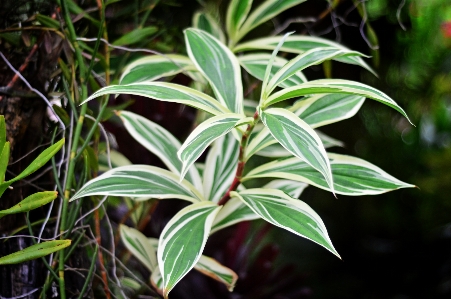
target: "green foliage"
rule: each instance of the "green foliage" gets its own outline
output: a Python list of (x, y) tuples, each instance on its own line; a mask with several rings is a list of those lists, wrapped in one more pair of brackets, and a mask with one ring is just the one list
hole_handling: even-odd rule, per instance
[[(177, 198), (187, 200), (190, 204), (178, 212), (168, 223), (161, 234), (156, 251), (158, 267), (155, 266), (154, 250), (145, 238), (139, 236), (139, 232), (123, 227), (122, 241), (152, 271), (151, 282), (166, 298), (175, 285), (199, 262), (209, 234), (238, 222), (259, 218), (319, 244), (338, 256), (321, 219), (307, 204), (297, 198), (308, 183), (338, 194), (356, 195), (375, 194), (413, 186), (399, 181), (372, 164), (357, 158), (327, 153), (323, 141), (328, 138), (318, 134), (315, 128), (351, 117), (359, 110), (365, 98), (373, 99), (395, 109), (407, 118), (406, 113), (394, 100), (375, 88), (353, 81), (330, 79), (308, 81), (302, 73), (305, 68), (334, 59), (341, 62), (359, 65), (371, 71), (362, 59), (362, 55), (327, 40), (287, 34), (283, 37), (264, 38), (239, 44), (240, 40), (255, 27), (285, 10), (304, 1), (279, 1), (267, 0), (251, 11), (251, 1), (232, 1), (226, 19), (228, 43), (224, 43), (213, 18), (202, 14), (195, 17), (195, 25), (201, 27), (184, 30), (187, 56), (154, 56), (138, 60), (125, 69), (121, 84), (107, 86), (94, 93), (84, 103), (102, 95), (123, 93), (142, 96), (161, 101), (183, 103), (211, 114), (190, 135), (182, 145), (167, 131), (156, 124), (126, 111), (118, 112), (130, 134), (165, 163), (169, 171), (150, 166), (136, 165), (115, 168), (87, 183), (73, 196), (72, 200), (94, 195), (126, 196), (140, 200), (151, 198)], [(261, 96), (255, 100), (251, 117), (246, 115), (241, 67), (262, 81)], [(282, 157), (288, 157), (251, 169), (245, 169), (246, 162), (265, 148), (276, 144), (281, 147)], [(151, 81), (179, 73), (184, 72), (196, 81), (197, 90), (179, 84)], [(272, 177), (280, 179), (260, 188), (246, 188), (246, 181), (260, 177)], [(196, 170), (194, 163), (211, 145), (202, 174)], [(247, 50), (273, 50), (272, 55), (252, 54), (238, 58), (238, 53)], [(288, 62), (278, 55), (279, 51), (299, 54)], [(294, 105), (286, 102), (294, 98), (299, 99)], [(204, 265), (202, 270), (211, 272), (212, 268)], [(224, 278), (224, 282), (230, 287), (232, 280)], [(143, 70), (152, 67), (151, 76)], [(279, 107), (270, 107), (277, 103)]]

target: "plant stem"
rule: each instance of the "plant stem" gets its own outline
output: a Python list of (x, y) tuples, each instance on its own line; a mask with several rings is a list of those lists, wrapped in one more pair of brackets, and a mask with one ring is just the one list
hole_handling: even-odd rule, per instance
[(246, 131), (243, 134), (240, 143), (240, 148), (238, 160), (238, 164), (234, 179), (231, 185), (228, 190), (218, 203), (218, 205), (225, 205), (230, 199), (230, 192), (235, 191), (238, 187), (241, 182), (241, 180), (245, 165), (246, 161), (245, 160), (245, 151), (248, 143), (249, 137), (259, 120), (259, 116), (257, 110), (253, 117), (254, 119), (247, 127)]
[[(74, 177), (75, 163), (75, 158), (78, 146), (79, 139), (83, 125), (84, 120), (84, 116), (87, 110), (87, 104), (82, 105), (76, 126), (69, 160), (68, 171), (62, 207), (60, 230), (61, 235), (61, 239), (65, 239), (66, 221), (68, 214), (68, 207), (71, 190), (71, 183)], [(61, 5), (65, 22), (69, 32), (69, 37), (74, 48), (79, 70), (79, 83), (81, 87), (81, 100), (84, 100), (87, 96), (87, 77), (85, 65), (82, 55), (82, 52), (77, 41), (77, 37), (69, 12), (67, 2), (69, 0), (61, 0)], [(59, 253), (59, 274), (60, 298), (66, 299), (65, 288), (64, 270), (65, 252), (63, 248)]]

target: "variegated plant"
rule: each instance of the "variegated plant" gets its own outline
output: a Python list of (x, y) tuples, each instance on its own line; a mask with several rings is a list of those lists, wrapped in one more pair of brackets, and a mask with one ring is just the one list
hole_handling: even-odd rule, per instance
[[(283, 11), (306, 0), (265, 1), (251, 12), (251, 0), (232, 0), (227, 12), (226, 27), (228, 41), (213, 17), (203, 13), (197, 13), (194, 19), (195, 27), (184, 31), (188, 56), (178, 55), (151, 56), (139, 59), (126, 68), (118, 85), (108, 86), (94, 93), (86, 102), (102, 95), (115, 94), (138, 95), (161, 101), (181, 103), (202, 110), (209, 115), (182, 144), (165, 129), (149, 120), (130, 112), (122, 111), (117, 112), (129, 133), (167, 166), (168, 170), (146, 165), (122, 166), (111, 170), (88, 182), (73, 196), (72, 201), (90, 195), (105, 195), (129, 197), (138, 200), (175, 198), (187, 201), (191, 204), (178, 212), (165, 227), (159, 240), (148, 239), (135, 229), (121, 226), (122, 239), (128, 249), (152, 272), (151, 283), (167, 298), (170, 291), (190, 270), (194, 268), (226, 284), (231, 291), (237, 278), (234, 272), (202, 254), (209, 235), (238, 222), (260, 218), (321, 245), (338, 256), (321, 218), (305, 203), (298, 198), (306, 185), (313, 185), (336, 194), (353, 195), (381, 194), (388, 191), (412, 186), (396, 179), (370, 163), (354, 157), (328, 153), (324, 149), (341, 143), (315, 130), (319, 127), (346, 119), (356, 114), (366, 98), (375, 100), (394, 108), (407, 118), (406, 113), (387, 95), (369, 86), (353, 81), (328, 79), (308, 81), (302, 73), (303, 69), (331, 59), (372, 69), (361, 59), (363, 55), (325, 39), (289, 34), (239, 43), (249, 31)], [(241, 68), (262, 81), (260, 97), (254, 101), (244, 100)], [(181, 72), (190, 76), (198, 89), (158, 80)], [(255, 155), (273, 157), (274, 161), (252, 169), (245, 169), (246, 162)], [(260, 178), (275, 178), (260, 188), (246, 188), (246, 181)], [(205, 163), (199, 170), (194, 163), (211, 144)], [(290, 60), (277, 56), (279, 51), (299, 54)], [(256, 50), (272, 50), (272, 53), (236, 54)], [(290, 99), (298, 100), (284, 108), (279, 103)]]

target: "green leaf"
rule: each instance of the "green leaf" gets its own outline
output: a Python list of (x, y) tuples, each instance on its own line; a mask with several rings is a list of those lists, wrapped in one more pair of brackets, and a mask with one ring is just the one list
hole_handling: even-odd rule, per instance
[(259, 111), (262, 120), (273, 136), (283, 147), (297, 157), (305, 160), (310, 165), (324, 176), (333, 193), (333, 180), (330, 166), (326, 151), (319, 137), (311, 127), (291, 112), (285, 109), (277, 108), (272, 108), (264, 111)]
[(252, 4), (253, 0), (231, 0), (228, 8), (226, 18), (226, 27), (228, 35), (230, 40), (235, 40), (235, 37), (239, 30), (239, 29), (244, 22), (250, 11)]
[(352, 51), (345, 49), (339, 49), (331, 47), (326, 48), (316, 48), (305, 52), (299, 55), (293, 59), (289, 61), (272, 77), (265, 89), (263, 96), (266, 99), (273, 90), (283, 82), (300, 71), (310, 66), (319, 64), (327, 60), (338, 57), (345, 56), (353, 56), (364, 55), (357, 52)]
[(12, 183), (24, 178), (29, 175), (36, 171), (47, 163), (61, 148), (64, 144), (65, 140), (64, 138), (62, 139), (43, 151), (40, 155), (31, 162), (30, 165), (25, 168), (19, 175), (12, 179), (4, 183), (12, 184)]
[(5, 178), (5, 175), (9, 161), (10, 155), (10, 143), (8, 142), (3, 142), (4, 145), (0, 155), (0, 183), (3, 183)]
[(260, 104), (267, 98), (262, 96), (264, 96), (264, 92), (267, 86), (273, 66), (273, 64), (277, 56), (276, 56), (280, 48), (283, 44), (287, 37), (293, 33), (294, 32), (290, 32), (285, 34), (279, 42), (278, 44), (273, 51), (266, 67), (265, 74), (262, 83), (260, 100), (259, 102)]
[(365, 97), (357, 95), (341, 94), (318, 94), (296, 102), (289, 110), (307, 123), (313, 128), (315, 128), (337, 122), (354, 116), (359, 110), (365, 101)]
[(295, 198), (299, 198), (304, 189), (308, 186), (308, 184), (301, 182), (289, 180), (285, 180), (284, 179), (280, 180), (274, 180), (262, 187), (265, 189), (276, 189), (281, 191), (289, 195), (290, 197)]
[(239, 29), (236, 35), (235, 42), (239, 41), (243, 37), (254, 28), (276, 16), (289, 8), (304, 2), (307, 0), (282, 0), (284, 1), (267, 0), (260, 5), (251, 13), (247, 19)]
[[(393, 177), (374, 165), (368, 162), (358, 158), (349, 156), (329, 153), (328, 155), (334, 180), (334, 189), (337, 194), (350, 195), (350, 196), (375, 195), (402, 188), (409, 188), (414, 186), (403, 182)], [(330, 191), (329, 187), (323, 177), (318, 173), (309, 165), (303, 161), (297, 158), (289, 158), (268, 163), (254, 169), (247, 174), (242, 180), (243, 181), (256, 178), (269, 177), (288, 179), (303, 182)]]
[(38, 13), (35, 16), (38, 22), (47, 27), (58, 29), (60, 29), (60, 23), (56, 20), (44, 15)]
[(152, 273), (150, 279), (150, 281), (152, 285), (157, 291), (160, 295), (163, 295), (163, 280), (159, 267), (157, 267)]
[(23, 212), (27, 212), (40, 207), (56, 199), (58, 193), (55, 191), (46, 191), (42, 192), (38, 192), (27, 197), (12, 207), (8, 209), (2, 210), (0, 212), (0, 218), (1, 218), (7, 215), (19, 213)]
[(194, 268), (198, 271), (205, 275), (210, 277), (226, 285), (227, 289), (232, 292), (235, 286), (238, 276), (234, 271), (229, 268), (224, 266), (212, 258), (202, 255), (198, 261)]
[(218, 100), (232, 112), (241, 114), (243, 109), (243, 90), (241, 78), (240, 66), (238, 61), (234, 54), (223, 44), (213, 36), (201, 30), (192, 28), (184, 31), (187, 50), (189, 56), (199, 70), (206, 78), (210, 84)]
[(139, 83), (135, 83), (126, 85), (111, 85), (98, 90), (82, 103), (83, 104), (97, 97), (109, 94), (128, 94), (146, 97), (161, 101), (178, 103), (187, 105), (207, 112), (216, 115), (229, 112), (227, 108), (223, 106), (213, 98), (203, 93), (191, 88), (176, 84), (163, 82), (143, 82)]
[(188, 206), (181, 210), (170, 220), (161, 233), (157, 254), (158, 262), (163, 282), (163, 294), (166, 299), (168, 294), (179, 281), (195, 266), (201, 255), (210, 232), (211, 226), (216, 215), (222, 207), (210, 202), (200, 202)]
[(250, 189), (238, 192), (231, 192), (231, 195), (239, 198), (264, 220), (278, 227), (280, 227), (297, 235), (310, 240), (322, 246), (340, 258), (329, 237), (325, 226), (323, 222), (316, 212), (312, 209), (304, 202), (289, 196), (280, 190), (266, 189)]
[(244, 221), (248, 221), (253, 220), (261, 218), (256, 214), (246, 205), (242, 201), (235, 197), (230, 199), (223, 207), (215, 218), (211, 231), (211, 235), (212, 234), (217, 231), (230, 226)]
[(0, 115), (0, 149), (4, 150), (3, 149), (6, 141), (6, 128), (5, 119), (3, 115)]
[(208, 153), (203, 176), (203, 189), (205, 198), (213, 202), (218, 202), (226, 192), (234, 179), (238, 163), (239, 145), (237, 141), (232, 134), (226, 134), (215, 141)]
[(301, 96), (308, 95), (330, 93), (350, 94), (370, 98), (380, 102), (398, 111), (399, 112), (410, 121), (410, 120), (405, 112), (397, 103), (384, 93), (372, 87), (358, 82), (346, 80), (334, 79), (322, 79), (304, 83), (298, 86), (287, 88), (273, 94), (264, 102), (265, 107), (284, 100)]
[(134, 61), (126, 66), (119, 81), (123, 85), (147, 81), (155, 81), (163, 77), (172, 76), (185, 71), (192, 71), (196, 69), (189, 58), (185, 56), (173, 54), (168, 54), (166, 55), (155, 55), (143, 57)]
[[(159, 125), (141, 116), (131, 112), (125, 111), (121, 111), (119, 115), (123, 122), (126, 129), (134, 139), (159, 158), (168, 168), (172, 172), (180, 176), (182, 168), (182, 162), (177, 157), (177, 152), (181, 146), (180, 142), (168, 131)], [(192, 166), (187, 173), (186, 179), (195, 186), (197, 190), (202, 190), (202, 184), (200, 176), (196, 168)]]
[[(250, 74), (259, 80), (263, 81), (266, 68), (271, 57), (272, 56), (268, 54), (263, 53), (259, 54), (252, 54), (240, 56), (239, 59), (241, 66)], [(299, 85), (308, 81), (305, 77), (302, 72), (297, 72), (279, 84), (280, 87), (285, 88)], [(288, 62), (286, 59), (276, 56), (273, 62), (271, 70), (270, 77), (272, 77)]]
[[(271, 134), (268, 128), (264, 127), (264, 128), (254, 135), (251, 135), (250, 141), (246, 149), (245, 156), (245, 161), (246, 161), (255, 154), (260, 156), (269, 157), (285, 157), (293, 155), (280, 145), (274, 138)], [(344, 146), (343, 142), (335, 139), (317, 130), (315, 131), (321, 140), (323, 144), (324, 148), (328, 148), (336, 146), (342, 147)]]
[[(284, 52), (300, 54), (312, 49), (323, 47), (333, 47), (338, 49), (349, 50), (349, 49), (335, 42), (323, 38), (310, 36), (296, 35), (292, 35), (286, 40), (280, 50)], [(273, 50), (281, 40), (282, 36), (275, 36), (273, 37), (267, 37), (253, 40), (237, 45), (233, 50), (234, 53), (238, 52), (254, 50)], [(358, 65), (366, 69), (375, 75), (377, 74), (365, 63), (361, 57), (357, 56), (343, 56), (334, 58), (334, 60), (345, 63), (350, 64)]]
[(158, 267), (156, 253), (156, 249), (149, 244), (147, 237), (138, 230), (126, 226), (122, 224), (120, 226), (120, 233), (121, 239), (127, 249), (142, 263), (152, 272)]
[(15, 264), (21, 263), (27, 261), (39, 258), (55, 252), (67, 247), (71, 244), (71, 240), (55, 240), (53, 241), (49, 241), (36, 244), (14, 253), (4, 256), (0, 258), (0, 265)]
[(129, 45), (142, 41), (152, 35), (158, 32), (158, 28), (154, 26), (148, 26), (150, 27), (141, 28), (137, 28), (123, 35), (112, 43), (113, 45), (118, 46)]
[(181, 176), (183, 178), (187, 170), (198, 158), (213, 141), (231, 131), (235, 127), (254, 121), (252, 117), (243, 118), (242, 115), (231, 113), (227, 113), (221, 115), (215, 116), (205, 121), (196, 128), (187, 138), (177, 153), (178, 157), (182, 161), (183, 165)]
[(122, 196), (134, 198), (136, 200), (145, 200), (151, 198), (163, 199), (172, 198), (182, 199), (192, 202), (197, 202), (204, 199), (201, 195), (188, 181), (184, 180), (180, 181), (178, 176), (169, 171), (157, 167), (145, 165), (129, 165), (115, 168), (86, 183), (70, 200), (71, 201), (83, 197), (95, 195), (112, 196)]
[(212, 16), (205, 12), (198, 12), (194, 14), (193, 19), (193, 26), (210, 34), (223, 43), (225, 42), (225, 38), (224, 34), (221, 29), (220, 25), (217, 22)]

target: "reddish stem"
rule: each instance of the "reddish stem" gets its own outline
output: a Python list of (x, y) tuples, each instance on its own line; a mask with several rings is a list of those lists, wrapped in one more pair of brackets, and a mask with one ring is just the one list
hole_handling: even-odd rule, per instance
[(238, 160), (238, 164), (234, 179), (231, 185), (228, 190), (220, 200), (217, 205), (225, 205), (230, 199), (230, 192), (235, 191), (239, 185), (241, 181), (242, 173), (243, 175), (244, 167), (246, 162), (244, 158), (245, 150), (246, 149), (249, 137), (255, 125), (258, 121), (259, 116), (257, 111), (252, 118), (254, 118), (253, 122), (248, 125), (246, 131), (243, 133), (240, 144), (240, 148)]

